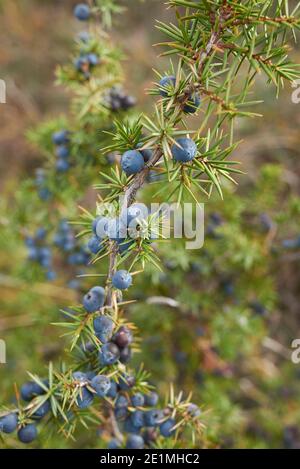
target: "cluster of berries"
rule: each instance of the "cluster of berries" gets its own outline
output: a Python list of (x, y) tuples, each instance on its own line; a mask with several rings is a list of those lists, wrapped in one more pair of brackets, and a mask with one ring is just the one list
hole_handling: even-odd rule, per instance
[(46, 178), (45, 171), (43, 168), (39, 168), (36, 170), (35, 179), (35, 184), (38, 191), (38, 195), (41, 200), (44, 201), (48, 201), (51, 196), (51, 192), (47, 186), (46, 183)]
[[(51, 406), (49, 400), (44, 400), (41, 404), (36, 406), (37, 408), (30, 416), (30, 422), (27, 418), (25, 422), (19, 418), (19, 411), (11, 412), (1, 417), (0, 418), (0, 432), (8, 434), (12, 433), (18, 429), (18, 439), (23, 443), (27, 444), (32, 442), (37, 438), (38, 434), (36, 423), (38, 421), (45, 417), (51, 411)], [(43, 379), (42, 386), (33, 381), (27, 382), (22, 385), (20, 392), (22, 399), (26, 402), (32, 402), (37, 396), (41, 396), (47, 393), (49, 386), (49, 381)]]
[(45, 244), (47, 233), (46, 228), (39, 228), (36, 232), (34, 236), (30, 236), (26, 237), (25, 241), (28, 251), (28, 260), (39, 263), (46, 271), (46, 276), (47, 280), (51, 281), (56, 278), (56, 274), (52, 268), (53, 260), (53, 256), (51, 248)]
[(66, 130), (61, 130), (54, 133), (52, 137), (53, 144), (56, 146), (56, 155), (57, 159), (56, 166), (56, 170), (59, 172), (67, 172), (70, 168), (70, 163), (69, 159), (70, 155), (70, 149), (69, 145), (70, 141), (70, 132)]
[(100, 64), (100, 59), (97, 54), (91, 52), (87, 54), (83, 53), (78, 57), (74, 60), (74, 66), (77, 71), (81, 73), (83, 77), (87, 80), (91, 78), (91, 72), (94, 67)]
[(130, 95), (127, 95), (121, 88), (117, 87), (113, 87), (109, 92), (109, 93), (106, 100), (107, 100), (107, 105), (111, 111), (115, 112), (122, 111), (127, 111), (136, 105), (136, 98)]
[(78, 243), (75, 234), (67, 220), (61, 220), (57, 231), (54, 236), (54, 242), (55, 246), (59, 248), (63, 253), (68, 253), (66, 260), (68, 265), (75, 266), (85, 266), (89, 263), (90, 259), (90, 255), (86, 247), (78, 245)]

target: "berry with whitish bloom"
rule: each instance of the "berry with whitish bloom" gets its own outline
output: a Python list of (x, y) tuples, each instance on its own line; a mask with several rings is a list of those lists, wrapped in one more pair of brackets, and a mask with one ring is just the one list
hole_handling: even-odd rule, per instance
[(56, 279), (57, 277), (57, 275), (55, 271), (47, 271), (46, 274), (46, 278), (48, 281), (52, 281)]
[(78, 382), (79, 383), (86, 383), (88, 382), (88, 378), (86, 374), (86, 373), (78, 371), (74, 372), (73, 372), (72, 376), (73, 380)]
[(176, 139), (176, 144), (173, 145), (171, 149), (172, 155), (174, 160), (182, 163), (186, 163), (192, 160), (196, 156), (197, 152), (197, 146), (195, 142), (191, 139), (186, 137)]
[(109, 220), (107, 217), (97, 217), (93, 222), (92, 227), (94, 234), (100, 238), (104, 238), (108, 236), (108, 232)]
[[(32, 400), (34, 397), (45, 394), (46, 390), (42, 388), (39, 384), (33, 381), (30, 381), (25, 383), (21, 386), (20, 393), (23, 400), (28, 402)], [(49, 383), (45, 380), (44, 383), (46, 387)]]
[(140, 428), (144, 427), (145, 423), (145, 414), (144, 412), (140, 410), (137, 410), (131, 414), (130, 418), (133, 425), (136, 429), (140, 429)]
[(108, 343), (103, 345), (99, 353), (99, 360), (101, 365), (104, 366), (109, 366), (114, 364), (119, 360), (120, 356), (120, 352), (118, 348), (114, 343), (110, 342)]
[(99, 397), (103, 397), (107, 395), (110, 389), (111, 383), (109, 378), (103, 375), (96, 375), (91, 381), (91, 387), (96, 391), (96, 395)]
[(27, 424), (27, 425), (19, 429), (18, 433), (18, 437), (21, 442), (26, 444), (30, 443), (36, 439), (38, 434), (36, 425), (31, 423), (32, 424)]
[(120, 449), (121, 448), (121, 444), (120, 441), (115, 438), (111, 440), (110, 440), (108, 444), (108, 449), (112, 450), (116, 449)]
[(127, 397), (125, 395), (119, 394), (118, 398), (117, 399), (115, 404), (115, 408), (124, 408), (129, 406), (129, 402)]
[(51, 406), (49, 400), (47, 400), (34, 412), (32, 416), (37, 419), (41, 419), (47, 415), (47, 413), (49, 413), (51, 409)]
[(107, 397), (110, 397), (111, 399), (115, 399), (117, 395), (118, 391), (117, 383), (115, 381), (111, 381), (110, 383), (110, 387), (107, 393)]
[(126, 347), (131, 344), (133, 340), (133, 336), (131, 330), (126, 326), (121, 326), (118, 330), (114, 335), (112, 339), (113, 342), (121, 349)]
[(77, 397), (76, 398), (76, 403), (79, 408), (82, 409), (88, 408), (93, 402), (93, 395), (89, 390), (84, 387), (81, 387)]
[(88, 43), (91, 39), (91, 36), (89, 32), (87, 31), (81, 31), (78, 35), (78, 40), (84, 43)]
[(87, 59), (89, 63), (91, 66), (95, 66), (99, 64), (100, 61), (98, 56), (94, 53), (90, 53), (87, 55)]
[(171, 418), (167, 420), (160, 425), (160, 431), (161, 435), (167, 438), (172, 436), (173, 435), (175, 431), (173, 427), (177, 424), (176, 423), (174, 419)]
[(3, 432), (7, 434), (13, 433), (16, 430), (18, 422), (18, 418), (16, 413), (11, 413), (1, 417), (0, 418), (0, 435), (2, 431)]
[(108, 342), (112, 337), (113, 332), (114, 328), (114, 323), (112, 319), (110, 317), (106, 316), (99, 316), (94, 319), (93, 323), (95, 334), (97, 337), (103, 344)]
[(145, 405), (151, 407), (157, 405), (159, 398), (158, 394), (154, 392), (150, 392), (149, 394), (145, 395)]
[(58, 159), (56, 163), (56, 170), (59, 172), (66, 172), (70, 169), (70, 165), (68, 161), (64, 159)]
[(61, 145), (56, 148), (56, 155), (58, 159), (67, 159), (70, 155), (70, 151), (69, 147), (65, 145)]
[(124, 423), (124, 432), (128, 433), (132, 433), (136, 434), (139, 433), (139, 428), (135, 427), (131, 419), (131, 418), (130, 414), (126, 419)]
[(114, 287), (120, 290), (125, 290), (129, 288), (132, 284), (132, 277), (130, 273), (125, 270), (120, 270), (115, 273), (112, 278), (112, 283)]
[(201, 103), (201, 100), (199, 95), (198, 94), (194, 94), (187, 102), (184, 107), (183, 109), (184, 113), (191, 114), (192, 114), (196, 113), (197, 109), (198, 109)]
[(163, 412), (160, 410), (155, 409), (145, 412), (145, 426), (149, 427), (153, 427), (157, 426), (161, 424), (164, 416), (163, 417)]
[(145, 398), (144, 398), (143, 394), (139, 393), (137, 393), (133, 395), (131, 399), (131, 402), (134, 407), (141, 407), (143, 406), (145, 402)]
[(164, 97), (168, 97), (170, 92), (175, 88), (176, 82), (176, 77), (174, 76), (166, 76), (162, 78), (159, 83), (160, 89), (159, 91), (161, 96)]
[(98, 254), (101, 250), (103, 247), (102, 240), (97, 237), (98, 236), (94, 236), (90, 238), (87, 245), (88, 248), (92, 254)]
[(78, 20), (83, 21), (87, 21), (89, 18), (91, 14), (90, 8), (87, 4), (81, 3), (79, 4), (77, 4), (74, 9), (74, 15)]
[(104, 288), (96, 286), (97, 287), (94, 287), (84, 296), (83, 301), (83, 305), (86, 310), (88, 313), (92, 313), (97, 311), (103, 307), (105, 299), (105, 292)]
[(63, 145), (68, 143), (69, 141), (69, 131), (65, 130), (61, 130), (56, 132), (52, 135), (52, 140), (55, 145)]
[(193, 403), (189, 404), (187, 411), (193, 418), (199, 417), (201, 415), (201, 411), (197, 405)]
[(144, 169), (145, 165), (145, 162), (143, 156), (140, 151), (134, 150), (130, 150), (125, 152), (122, 156), (121, 161), (121, 165), (122, 169), (125, 173), (128, 176), (136, 174), (140, 172)]
[(142, 437), (140, 435), (132, 434), (133, 435), (129, 435), (126, 444), (126, 448), (129, 449), (143, 449), (144, 447), (144, 441)]

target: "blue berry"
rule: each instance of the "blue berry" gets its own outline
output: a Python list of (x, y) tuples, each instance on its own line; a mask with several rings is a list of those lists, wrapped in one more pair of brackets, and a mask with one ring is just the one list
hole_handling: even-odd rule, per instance
[(115, 381), (111, 381), (109, 391), (108, 389), (107, 397), (110, 397), (111, 399), (115, 399), (117, 395), (118, 390), (117, 383)]
[(159, 398), (158, 394), (154, 392), (150, 392), (150, 394), (145, 395), (145, 405), (149, 406), (150, 407), (156, 406), (158, 402)]
[(135, 428), (139, 429), (145, 426), (145, 414), (143, 411), (139, 410), (138, 410), (134, 412), (133, 412), (130, 417), (133, 425)]
[(118, 383), (121, 390), (123, 391), (127, 391), (131, 389), (134, 385), (135, 383), (135, 378), (132, 376), (127, 374), (123, 374), (120, 378), (119, 383)]
[(172, 154), (174, 160), (182, 163), (186, 163), (190, 161), (196, 156), (197, 152), (197, 146), (193, 140), (189, 138), (183, 137), (184, 138), (179, 138), (176, 140), (176, 144), (173, 145), (171, 150)]
[(103, 397), (107, 395), (110, 389), (111, 383), (109, 378), (103, 375), (96, 375), (91, 381), (91, 387), (96, 391), (96, 395), (99, 397)]
[(136, 174), (143, 170), (145, 164), (143, 156), (139, 151), (135, 150), (130, 150), (125, 152), (122, 156), (121, 161), (121, 165), (122, 169), (125, 173), (128, 176)]
[(105, 299), (105, 290), (101, 287), (94, 287), (84, 296), (83, 301), (83, 305), (86, 310), (88, 313), (92, 313), (97, 311), (103, 307)]
[(88, 408), (93, 402), (93, 395), (89, 390), (84, 387), (81, 387), (78, 395), (76, 398), (76, 403), (79, 408), (82, 409)]
[(81, 21), (85, 21), (89, 19), (91, 12), (89, 6), (85, 4), (81, 3), (79, 4), (77, 4), (74, 9), (74, 15), (77, 19)]
[(97, 255), (102, 248), (103, 247), (102, 240), (97, 237), (98, 236), (94, 236), (90, 238), (87, 245), (91, 253)]
[(90, 53), (87, 55), (87, 59), (89, 63), (91, 66), (95, 66), (99, 64), (99, 58), (96, 54), (92, 53)]
[(142, 407), (144, 405), (145, 401), (145, 400), (144, 396), (140, 393), (137, 393), (133, 395), (131, 399), (131, 402), (134, 407)]
[(102, 344), (106, 343), (112, 338), (112, 334), (114, 329), (114, 323), (110, 317), (106, 316), (99, 316), (94, 319), (93, 323), (95, 334)]
[(107, 217), (99, 217), (95, 219), (93, 223), (92, 228), (96, 236), (98, 236), (98, 238), (104, 238), (108, 236), (108, 232), (109, 220)]
[(148, 427), (153, 427), (158, 426), (161, 422), (163, 418), (163, 413), (161, 410), (153, 409), (154, 410), (147, 411), (145, 414), (145, 425)]
[(124, 425), (124, 431), (127, 433), (132, 433), (136, 434), (139, 433), (139, 428), (135, 427), (131, 419), (131, 416), (130, 416), (126, 418)]
[(118, 330), (114, 335), (112, 339), (112, 340), (118, 347), (122, 349), (126, 347), (132, 343), (133, 339), (132, 333), (130, 329), (126, 326), (121, 326)]
[(103, 366), (107, 366), (115, 364), (119, 359), (120, 357), (120, 352), (117, 346), (113, 343), (109, 342), (109, 343), (103, 345), (99, 353), (99, 360), (101, 365)]
[(195, 418), (195, 417), (199, 417), (201, 415), (201, 411), (197, 405), (193, 403), (189, 404), (189, 405), (187, 410), (190, 415)]
[(41, 227), (39, 228), (38, 228), (35, 234), (35, 236), (36, 240), (40, 241), (44, 240), (47, 234), (47, 230), (45, 228)]
[(27, 424), (27, 425), (21, 428), (18, 432), (18, 436), (19, 440), (23, 443), (30, 443), (36, 439), (38, 434), (36, 425), (34, 424)]
[(2, 431), (3, 432), (7, 434), (9, 434), (15, 431), (17, 427), (18, 422), (18, 418), (16, 413), (11, 413), (1, 417), (0, 418), (0, 435)]
[(159, 83), (160, 87), (160, 89), (159, 91), (161, 96), (164, 97), (168, 97), (170, 91), (175, 88), (176, 82), (176, 77), (174, 76), (166, 76), (162, 78)]
[(78, 35), (78, 40), (84, 43), (88, 43), (91, 39), (91, 36), (89, 32), (87, 31), (81, 31)]
[(49, 400), (47, 400), (34, 412), (33, 417), (37, 419), (41, 419), (51, 410), (51, 406)]
[(120, 290), (125, 290), (129, 288), (132, 284), (132, 277), (129, 272), (128, 272), (124, 270), (120, 270), (115, 273), (112, 278), (112, 283), (114, 287)]
[(173, 430), (173, 426), (174, 427), (176, 423), (174, 419), (171, 418), (167, 420), (160, 425), (160, 431), (161, 435), (167, 438), (170, 437), (174, 434), (175, 430)]
[(195, 94), (195, 95), (191, 97), (185, 105), (183, 109), (184, 112), (188, 114), (194, 114), (197, 110), (199, 107), (201, 103), (201, 100), (198, 94)]
[(86, 383), (88, 380), (87, 374), (83, 372), (77, 371), (75, 372), (73, 372), (72, 377), (74, 381), (78, 381), (80, 383)]
[(57, 277), (57, 275), (55, 271), (49, 271), (46, 273), (46, 277), (48, 281), (52, 281), (56, 279)]
[(28, 256), (27, 256), (29, 261), (37, 261), (39, 258), (39, 252), (37, 248), (35, 247), (30, 247), (28, 250)]
[(69, 147), (68, 147), (64, 145), (60, 145), (62, 146), (58, 146), (56, 150), (56, 155), (58, 159), (64, 159), (64, 160), (68, 158), (70, 154), (70, 152)]
[(120, 449), (121, 447), (121, 443), (115, 438), (111, 440), (110, 440), (108, 444), (108, 449), (112, 450), (116, 449)]
[[(23, 400), (28, 402), (32, 400), (36, 396), (45, 394), (46, 392), (40, 385), (35, 382), (31, 381), (25, 383), (21, 386), (20, 393)], [(47, 383), (45, 380), (44, 382), (47, 387)]]
[(51, 193), (49, 189), (45, 187), (40, 189), (39, 188), (38, 194), (39, 198), (43, 201), (47, 201), (51, 197)]
[(66, 172), (70, 169), (70, 165), (68, 161), (64, 159), (58, 159), (56, 163), (56, 170), (59, 172)]
[(81, 57), (77, 57), (74, 61), (74, 65), (77, 71), (78, 70), (80, 72), (84, 72), (88, 73), (89, 66), (89, 62), (87, 56), (79, 56)]
[(126, 448), (129, 449), (143, 449), (144, 447), (144, 441), (142, 437), (140, 435), (132, 434), (133, 435), (129, 435), (126, 444)]
[(115, 404), (115, 408), (127, 408), (129, 404), (127, 397), (121, 394), (120, 393), (117, 399)]
[(124, 364), (126, 364), (130, 362), (132, 356), (132, 352), (130, 347), (126, 347), (120, 350), (120, 362)]
[(69, 132), (66, 130), (62, 130), (55, 132), (52, 136), (52, 140), (55, 145), (63, 145), (68, 143), (69, 141)]

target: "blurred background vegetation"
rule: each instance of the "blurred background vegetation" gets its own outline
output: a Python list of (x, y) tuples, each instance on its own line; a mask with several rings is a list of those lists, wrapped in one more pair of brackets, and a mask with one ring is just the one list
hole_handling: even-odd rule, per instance
[[(241, 168), (246, 174), (238, 177), (239, 187), (227, 187), (224, 202), (214, 198), (206, 203), (207, 221), (207, 236), (203, 250), (187, 252), (179, 241), (177, 246), (162, 245), (164, 273), (148, 269), (146, 276), (140, 276), (132, 293), (140, 301), (126, 313), (137, 324), (142, 338), (141, 353), (134, 357), (136, 364), (143, 362), (152, 375), (152, 379), (164, 393), (172, 380), (178, 389), (193, 392), (194, 398), (203, 408), (207, 447), (300, 447), (300, 365), (291, 363), (291, 341), (300, 337), (300, 277), (299, 272), (300, 244), (292, 246), (285, 241), (300, 237), (300, 179), (299, 147), (300, 104), (291, 103), (292, 88), (286, 88), (278, 99), (262, 77), (254, 91), (255, 99), (264, 99), (257, 109), (264, 116), (260, 119), (238, 121), (238, 132), (242, 142), (232, 159), (243, 162)], [(0, 106), (0, 337), (7, 343), (7, 365), (0, 365), (1, 404), (12, 400), (13, 383), (22, 384), (28, 370), (41, 373), (49, 360), (58, 360), (64, 351), (64, 341), (60, 338), (58, 329), (49, 324), (58, 320), (60, 309), (76, 301), (78, 294), (65, 286), (64, 282), (46, 283), (40, 272), (34, 272), (26, 259), (26, 252), (19, 223), (26, 210), (20, 198), (20, 184), (32, 177), (35, 169), (43, 164), (43, 156), (26, 138), (27, 131), (43, 121), (57, 117), (69, 107), (69, 97), (63, 88), (53, 84), (56, 65), (68, 62), (74, 35), (79, 29), (71, 13), (76, 1), (34, 0), (1, 1), (0, 6), (0, 77), (7, 82), (7, 104)], [(166, 12), (160, 1), (152, 0), (141, 2), (129, 0), (122, 3), (127, 7), (126, 13), (116, 17), (113, 29), (114, 40), (125, 52), (124, 69), (126, 89), (138, 99), (138, 110), (151, 109), (151, 99), (144, 91), (152, 85), (154, 68), (164, 69), (162, 60), (157, 57), (158, 51), (151, 45), (161, 40), (159, 31), (154, 28), (155, 18), (166, 19), (170, 12)], [(43, 444), (49, 447), (99, 447), (98, 434), (82, 432), (75, 443), (56, 436)], [(93, 192), (85, 199), (87, 207), (93, 207), (95, 196)], [(163, 297), (168, 304), (157, 304), (157, 297)], [(176, 299), (176, 305), (170, 306), (166, 298)], [(146, 189), (144, 197), (151, 199), (151, 189)], [(295, 51), (294, 61), (299, 62), (299, 51)]]

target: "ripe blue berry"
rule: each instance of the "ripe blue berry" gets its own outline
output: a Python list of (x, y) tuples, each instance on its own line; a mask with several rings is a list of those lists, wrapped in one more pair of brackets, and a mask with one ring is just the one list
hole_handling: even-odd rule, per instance
[(81, 3), (79, 4), (77, 4), (74, 9), (74, 15), (77, 19), (81, 21), (85, 21), (89, 19), (91, 13), (88, 5)]
[(145, 413), (139, 409), (131, 414), (131, 421), (133, 425), (136, 429), (138, 429), (142, 428), (145, 424)]
[(118, 330), (114, 335), (112, 339), (112, 340), (118, 347), (122, 349), (126, 347), (132, 343), (133, 339), (132, 333), (130, 329), (126, 326), (121, 326)]
[(56, 272), (52, 271), (48, 271), (46, 274), (46, 278), (48, 281), (52, 281), (56, 279), (57, 275)]
[(79, 408), (82, 409), (88, 408), (93, 402), (93, 395), (89, 390), (84, 387), (81, 387), (78, 395), (76, 398), (76, 403)]
[(125, 173), (128, 176), (136, 174), (143, 170), (145, 164), (143, 156), (140, 151), (134, 150), (130, 150), (125, 152), (122, 156), (121, 161), (121, 165), (122, 169)]
[(18, 436), (19, 440), (23, 443), (30, 443), (36, 439), (38, 434), (36, 425), (34, 424), (27, 424), (27, 425), (21, 428), (18, 432)]
[(132, 277), (129, 272), (128, 272), (124, 270), (119, 270), (121, 271), (118, 271), (114, 274), (112, 279), (112, 283), (114, 287), (120, 290), (125, 290), (129, 288), (132, 284)]
[(120, 449), (121, 447), (121, 443), (115, 438), (111, 440), (110, 440), (108, 444), (108, 449), (112, 450), (116, 449)]
[(52, 136), (52, 140), (55, 145), (63, 145), (68, 143), (69, 141), (69, 132), (66, 130), (62, 130), (55, 132)]
[(34, 412), (33, 417), (37, 419), (41, 419), (51, 410), (51, 406), (49, 400), (47, 400)]
[(184, 112), (188, 114), (194, 114), (200, 106), (201, 102), (200, 98), (198, 94), (196, 94), (190, 98), (185, 105), (183, 109)]
[(159, 398), (158, 394), (154, 392), (150, 392), (150, 394), (145, 395), (145, 405), (149, 406), (150, 407), (156, 406), (158, 402)]
[(119, 360), (120, 356), (120, 352), (118, 348), (114, 343), (110, 342), (108, 343), (103, 345), (99, 353), (99, 360), (101, 365), (104, 366), (109, 366), (114, 364)]
[(114, 323), (110, 317), (106, 316), (99, 316), (94, 319), (93, 323), (95, 334), (97, 337), (103, 344), (108, 342), (112, 337), (112, 335), (114, 327)]
[(165, 76), (159, 81), (160, 88), (159, 92), (162, 97), (168, 97), (171, 90), (174, 89), (174, 88), (176, 84), (176, 77), (174, 76)]
[(120, 393), (116, 401), (115, 406), (117, 408), (127, 408), (129, 404), (127, 397), (121, 394)]
[(135, 378), (132, 376), (127, 374), (123, 374), (120, 378), (119, 383), (118, 383), (121, 390), (123, 391), (127, 391), (131, 389), (134, 385), (135, 383)]
[(161, 410), (153, 409), (154, 410), (147, 411), (145, 414), (145, 425), (148, 427), (153, 427), (158, 426), (161, 422), (163, 418), (163, 413)]
[(190, 403), (187, 410), (189, 414), (193, 417), (199, 417), (201, 414), (201, 410), (199, 408), (196, 404)]
[[(21, 386), (20, 393), (23, 400), (28, 402), (32, 400), (36, 396), (45, 394), (46, 391), (40, 386), (35, 382), (31, 381), (25, 383)], [(47, 387), (47, 383), (45, 380), (45, 384)]]
[(57, 158), (62, 159), (67, 159), (69, 157), (70, 153), (69, 147), (65, 145), (61, 145), (56, 148), (56, 154)]
[(145, 400), (144, 396), (140, 393), (137, 393), (133, 395), (131, 399), (131, 402), (134, 407), (142, 407), (144, 405), (145, 401)]
[(101, 287), (94, 287), (84, 296), (83, 301), (83, 305), (86, 310), (88, 313), (92, 313), (97, 311), (103, 307), (105, 299), (105, 290)]
[(18, 418), (16, 413), (10, 413), (0, 418), (0, 435), (2, 431), (3, 432), (7, 434), (9, 434), (15, 431), (17, 427), (18, 422)]
[(96, 395), (99, 397), (103, 397), (107, 395), (110, 389), (111, 383), (109, 378), (103, 375), (96, 375), (91, 381), (91, 387), (96, 391)]
[(130, 361), (132, 356), (132, 352), (130, 347), (126, 347), (120, 350), (120, 362), (124, 364), (126, 364)]
[(94, 220), (92, 227), (93, 230), (95, 235), (102, 239), (108, 236), (108, 232), (109, 220), (107, 217), (99, 217)]
[(77, 371), (72, 374), (72, 376), (73, 380), (78, 382), (79, 383), (87, 383), (88, 379), (86, 373), (78, 371)]
[(56, 163), (56, 170), (59, 172), (67, 172), (69, 170), (70, 166), (69, 162), (67, 160), (63, 159), (58, 159)]
[(174, 434), (175, 430), (173, 430), (173, 426), (174, 427), (176, 423), (174, 419), (171, 418), (167, 420), (160, 425), (160, 431), (161, 435), (167, 438), (170, 437)]
[(87, 55), (87, 59), (89, 63), (91, 66), (95, 66), (99, 64), (99, 58), (96, 54), (92, 53), (90, 53)]
[(176, 140), (176, 144), (173, 145), (171, 150), (172, 154), (174, 160), (182, 163), (186, 163), (190, 161), (196, 156), (197, 152), (197, 146), (193, 140), (189, 138), (184, 137)]
[(144, 441), (142, 437), (140, 435), (132, 434), (133, 435), (129, 435), (126, 444), (126, 448), (129, 449), (143, 449), (144, 447)]
[(101, 250), (103, 246), (102, 244), (102, 240), (97, 237), (98, 236), (94, 236), (89, 239), (88, 244), (87, 243), (88, 248), (92, 254), (96, 254)]
[(107, 397), (110, 397), (111, 399), (115, 399), (117, 395), (118, 389), (117, 385), (115, 381), (111, 381), (109, 391), (108, 389)]

